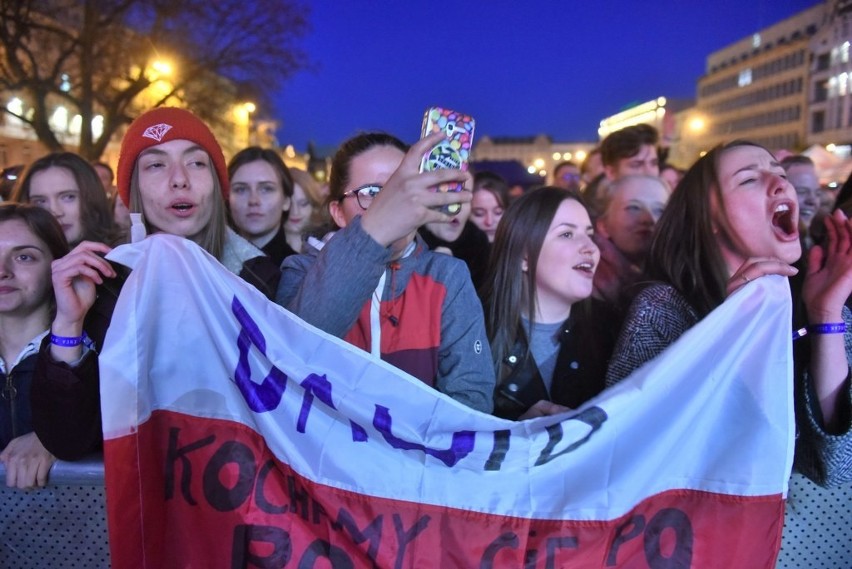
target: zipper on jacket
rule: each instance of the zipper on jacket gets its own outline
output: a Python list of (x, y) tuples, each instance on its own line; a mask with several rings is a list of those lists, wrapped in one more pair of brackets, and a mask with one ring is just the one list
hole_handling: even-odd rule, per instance
[(2, 397), (9, 402), (11, 425), (11, 439), (17, 438), (17, 423), (16, 402), (17, 390), (13, 383), (14, 371), (7, 373), (6, 382), (2, 393)]

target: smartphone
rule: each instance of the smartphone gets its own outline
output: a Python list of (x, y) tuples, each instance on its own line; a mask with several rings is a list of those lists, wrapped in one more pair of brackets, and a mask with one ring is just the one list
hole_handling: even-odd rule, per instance
[[(456, 169), (467, 171), (469, 164), (475, 125), (475, 121), (471, 116), (448, 109), (437, 107), (429, 107), (423, 116), (421, 138), (436, 132), (444, 132), (448, 137), (424, 155), (421, 162), (420, 172), (433, 171), (439, 169)], [(446, 192), (453, 191), (457, 192), (463, 190), (463, 183), (445, 183), (439, 185), (437, 190)], [(449, 204), (439, 209), (454, 216), (461, 210), (461, 204)]]

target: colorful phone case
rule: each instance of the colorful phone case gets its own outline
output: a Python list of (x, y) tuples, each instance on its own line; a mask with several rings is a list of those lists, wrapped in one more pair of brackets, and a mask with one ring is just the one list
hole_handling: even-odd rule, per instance
[[(439, 169), (459, 169), (467, 172), (469, 164), (475, 125), (475, 120), (470, 116), (448, 109), (437, 107), (430, 107), (424, 114), (421, 138), (436, 132), (445, 132), (449, 137), (425, 154), (421, 162), (421, 171), (431, 171)], [(459, 191), (463, 190), (463, 184), (448, 183), (438, 185), (438, 191)], [(451, 204), (443, 208), (446, 213), (456, 214), (462, 207), (458, 204)]]

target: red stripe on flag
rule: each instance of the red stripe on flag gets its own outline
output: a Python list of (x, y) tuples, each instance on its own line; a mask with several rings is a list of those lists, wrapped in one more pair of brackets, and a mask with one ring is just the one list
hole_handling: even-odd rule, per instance
[(106, 441), (106, 483), (112, 564), (116, 569), (186, 567), (319, 567), (527, 567), (531, 568), (584, 567), (686, 568), (690, 567), (773, 568), (780, 541), (783, 517), (782, 496), (746, 497), (678, 489), (649, 497), (624, 516), (607, 521), (537, 520), (373, 497), (318, 484), (304, 478), (273, 456), (260, 435), (243, 424), (158, 411), (135, 434)]

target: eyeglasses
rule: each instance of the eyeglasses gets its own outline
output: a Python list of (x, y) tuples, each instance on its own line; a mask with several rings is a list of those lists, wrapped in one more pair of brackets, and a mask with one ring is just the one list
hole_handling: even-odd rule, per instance
[(382, 186), (377, 184), (369, 184), (346, 192), (341, 196), (340, 201), (349, 197), (355, 197), (360, 208), (364, 210), (368, 209), (374, 197), (382, 190)]

